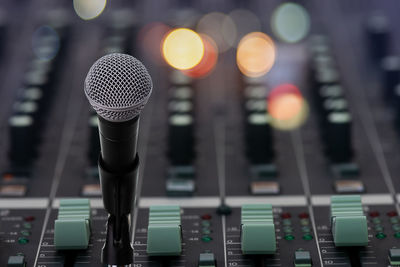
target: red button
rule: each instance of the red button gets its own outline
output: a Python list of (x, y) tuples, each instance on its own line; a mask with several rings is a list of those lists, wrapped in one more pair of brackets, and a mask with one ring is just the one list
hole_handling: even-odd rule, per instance
[(387, 216), (392, 217), (393, 217), (397, 216), (397, 212), (395, 211), (391, 211), (387, 213)]
[(287, 219), (291, 218), (291, 214), (289, 213), (282, 213), (281, 216), (282, 219)]
[(305, 219), (309, 218), (309, 214), (307, 213), (300, 213), (299, 216), (300, 217), (298, 218)]
[(27, 216), (23, 219), (27, 222), (30, 222), (35, 220), (35, 217), (33, 216)]
[(372, 211), (369, 213), (370, 217), (378, 217), (380, 215), (378, 211)]
[(212, 216), (208, 214), (205, 214), (201, 216), (201, 219), (204, 220), (209, 220), (213, 217)]

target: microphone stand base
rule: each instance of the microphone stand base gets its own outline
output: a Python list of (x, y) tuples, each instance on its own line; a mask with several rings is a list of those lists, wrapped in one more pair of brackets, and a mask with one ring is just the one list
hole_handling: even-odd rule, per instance
[(119, 219), (120, 223), (119, 228), (120, 226), (121, 235), (120, 239), (116, 239), (114, 230), (116, 226), (116, 218), (113, 214), (108, 217), (107, 228), (106, 240), (102, 250), (101, 259), (102, 264), (122, 266), (128, 265), (133, 263), (133, 250), (132, 246), (130, 242), (130, 230), (128, 216), (123, 216)]

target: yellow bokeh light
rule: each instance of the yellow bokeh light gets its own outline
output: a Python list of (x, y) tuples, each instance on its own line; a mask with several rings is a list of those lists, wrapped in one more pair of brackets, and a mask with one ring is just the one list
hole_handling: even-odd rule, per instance
[(208, 36), (204, 34), (201, 34), (201, 35), (204, 45), (205, 50), (204, 51), (204, 55), (202, 59), (199, 64), (198, 64), (193, 68), (187, 70), (183, 70), (184, 74), (190, 77), (198, 78), (207, 76), (208, 74), (212, 72), (217, 63), (218, 57), (218, 49), (216, 44), (211, 37)]
[(74, 9), (77, 15), (84, 20), (90, 20), (95, 18), (99, 16), (103, 11), (106, 5), (106, 0), (74, 0), (73, 3)]
[(276, 55), (276, 50), (275, 45), (272, 39), (267, 35), (263, 33), (259, 32), (252, 32), (243, 37), (239, 43), (236, 56), (237, 64), (241, 72), (245, 75), (249, 77), (259, 77), (266, 74), (272, 67), (275, 61)]
[(174, 30), (173, 30), (167, 34), (163, 41), (162, 48), (163, 56), (167, 63), (171, 66), (177, 69), (182, 70), (190, 69), (196, 66), (201, 60), (204, 54), (204, 45), (201, 37), (197, 33), (192, 30), (185, 28), (179, 28)]

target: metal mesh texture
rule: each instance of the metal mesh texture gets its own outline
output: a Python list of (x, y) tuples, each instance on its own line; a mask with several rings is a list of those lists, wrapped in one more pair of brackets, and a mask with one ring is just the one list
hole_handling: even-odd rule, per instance
[(139, 114), (147, 102), (152, 90), (152, 84), (151, 77), (142, 63), (132, 56), (118, 53), (114, 53), (102, 57), (95, 62), (90, 69), (86, 77), (84, 89), (86, 95), (90, 103), (98, 115), (109, 121), (121, 122), (132, 119)]

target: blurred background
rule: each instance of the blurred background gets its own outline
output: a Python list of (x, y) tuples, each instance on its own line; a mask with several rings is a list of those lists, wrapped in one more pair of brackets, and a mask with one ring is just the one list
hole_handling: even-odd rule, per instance
[[(25, 246), (17, 249), (24, 254), (29, 266), (53, 266), (38, 256), (47, 249), (38, 242), (47, 238), (51, 241), (57, 202), (61, 198), (81, 197), (90, 198), (97, 215), (94, 225), (97, 230), (93, 250), (82, 255), (97, 255), (100, 251), (104, 218), (97, 167), (99, 149), (97, 117), (84, 96), (84, 80), (91, 65), (101, 56), (111, 53), (127, 53), (141, 60), (150, 72), (154, 85), (152, 97), (141, 115), (139, 144), (141, 163), (137, 191), (139, 209), (138, 229), (146, 229), (147, 207), (154, 203), (176, 203), (188, 207), (204, 205), (210, 215), (233, 213), (224, 223), (231, 226), (238, 224), (237, 209), (245, 199), (250, 201), (267, 200), (289, 208), (289, 213), (310, 217), (313, 224), (302, 232), (282, 232), (280, 241), (285, 249), (305, 247), (312, 251), (313, 262), (322, 266), (324, 256), (317, 253), (317, 236), (329, 223), (327, 207), (314, 207), (313, 196), (319, 196), (317, 203), (330, 203), (325, 199), (334, 194), (359, 194), (367, 196), (384, 196), (391, 201), (382, 203), (372, 197), (370, 211), (378, 210), (373, 205), (386, 205), (383, 213), (398, 211), (400, 156), (399, 132), (400, 126), (400, 70), (398, 16), (400, 2), (395, 0), (336, 1), (320, 0), (305, 1), (253, 0), (148, 0), (144, 1), (98, 0), (1, 0), (0, 7), (0, 205), (23, 223), (28, 216), (36, 218), (36, 226), (29, 235), (12, 234), (15, 225), (4, 223), (6, 239)], [(363, 263), (375, 266), (387, 266), (387, 250), (400, 235), (400, 226), (393, 228), (389, 226), (373, 228), (374, 244), (374, 259), (365, 258)], [(203, 229), (203, 233), (192, 233), (197, 239), (195, 252), (186, 255), (190, 263), (197, 262), (197, 252), (213, 248), (219, 265), (232, 261), (217, 249), (223, 237)], [(269, 260), (280, 260), (283, 266), (292, 266), (292, 258), (285, 259), (283, 254)], [(49, 257), (56, 263), (69, 257), (54, 251)], [(9, 208), (24, 199), (29, 200), (25, 210)], [(187, 208), (185, 212), (199, 219), (203, 211)], [(339, 256), (331, 262), (347, 264), (348, 259)], [(3, 245), (6, 254), (15, 254), (17, 250)], [(93, 256), (92, 266), (98, 266), (98, 256)], [(223, 227), (218, 219), (214, 227)], [(139, 249), (138, 256), (147, 257)]]

